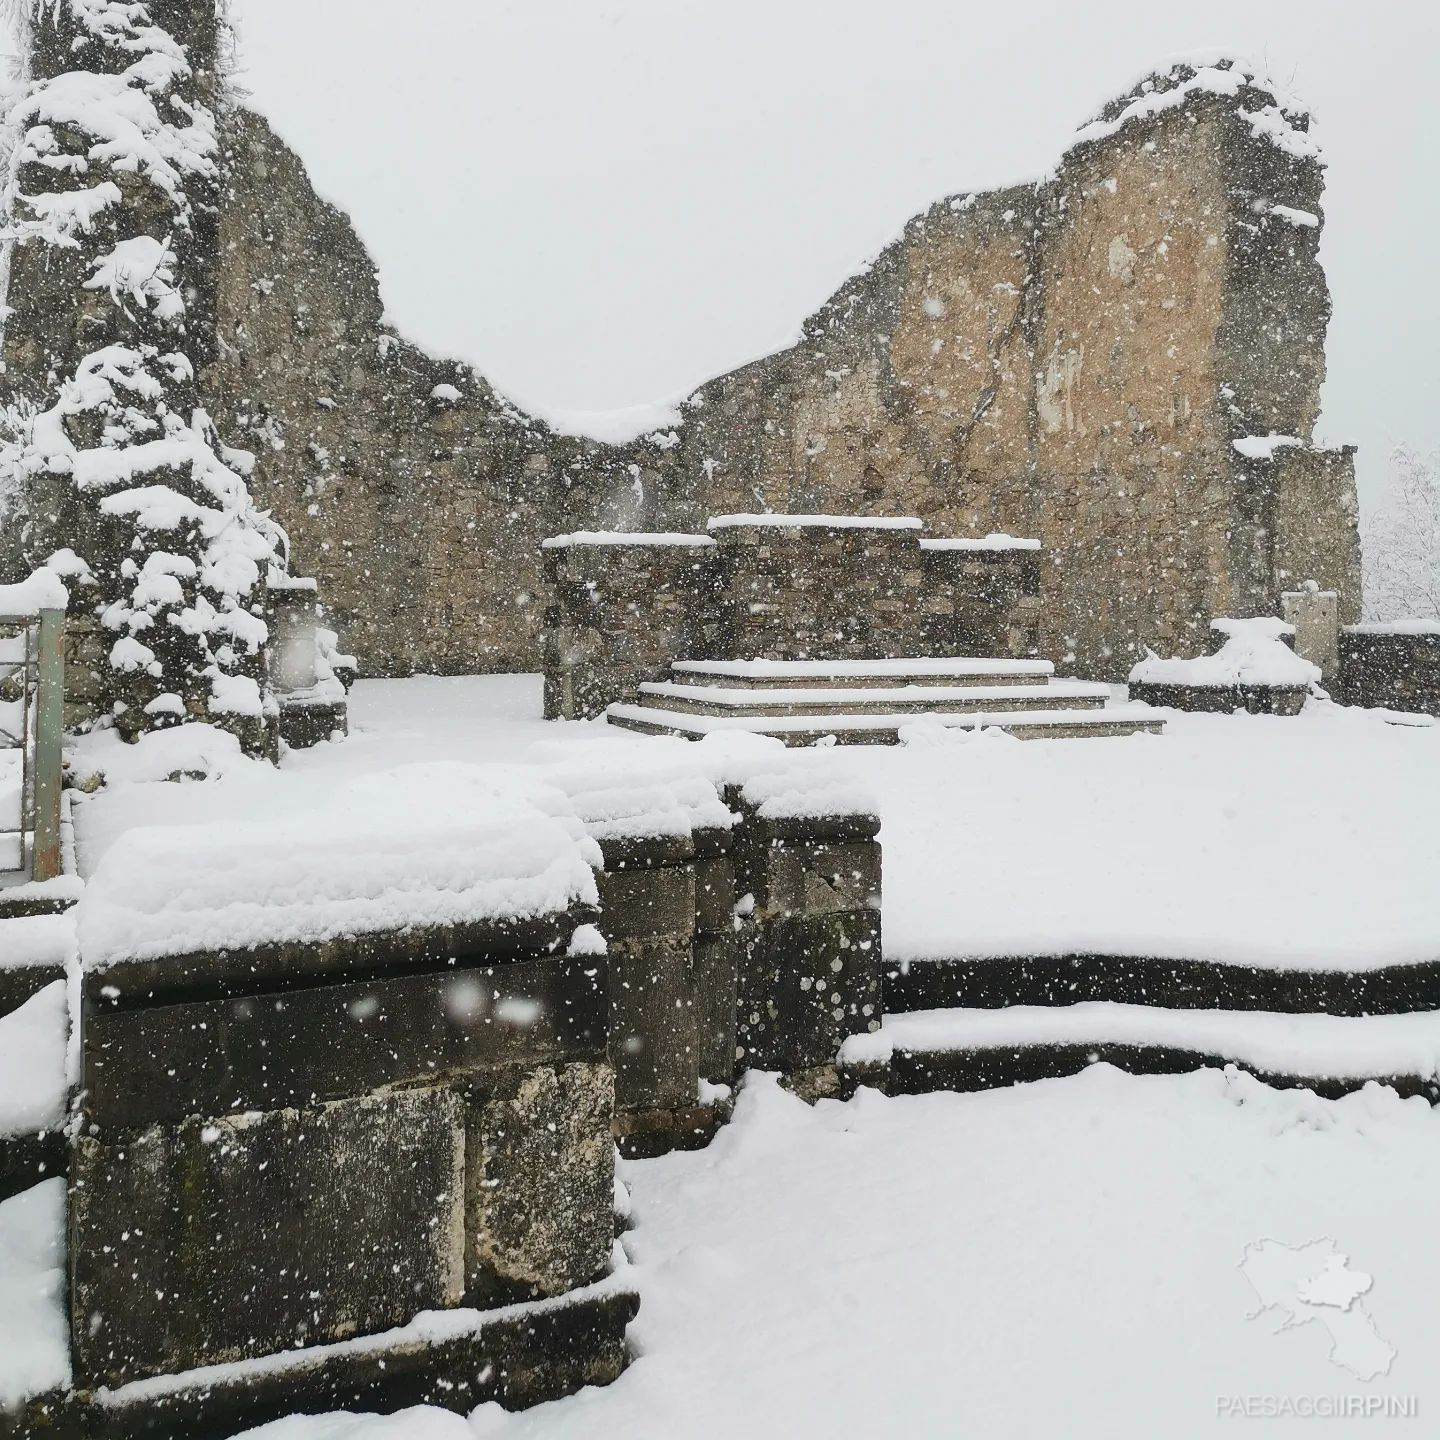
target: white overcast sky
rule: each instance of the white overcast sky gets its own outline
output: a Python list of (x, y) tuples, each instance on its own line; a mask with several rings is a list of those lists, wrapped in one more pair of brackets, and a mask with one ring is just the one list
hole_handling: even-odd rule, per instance
[(349, 211), (376, 258), (391, 320), (428, 349), (469, 359), (507, 393), (542, 410), (607, 410), (677, 397), (711, 376), (790, 342), (800, 321), (930, 200), (958, 190), (1008, 184), (1050, 169), (1082, 120), (1145, 72), (1180, 57), (1227, 52), (1259, 61), (1310, 105), (1329, 163), (1323, 255), (1334, 297), (1322, 437), (1362, 444), (1362, 493), (1374, 497), (1395, 443), (1440, 448), (1440, 288), (1437, 284), (1440, 4), (1433, 0), (1148, 0), (1030, 0), (1030, 4), (933, 0), (232, 0), (252, 101), (305, 157), (319, 190)]

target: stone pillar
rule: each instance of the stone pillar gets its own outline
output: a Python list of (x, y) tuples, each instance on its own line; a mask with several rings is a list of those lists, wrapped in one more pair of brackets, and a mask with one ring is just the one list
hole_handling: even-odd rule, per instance
[(706, 840), (706, 859), (697, 863), (695, 838), (689, 833), (602, 841), (604, 871), (597, 877), (601, 901), (601, 925), (607, 941), (609, 979), (609, 1052), (616, 1080), (615, 1137), (625, 1155), (648, 1155), (707, 1142), (719, 1117), (713, 1105), (701, 1102), (702, 1055), (708, 1065), (714, 1061), (714, 997), (734, 981), (714, 971), (732, 957), (711, 943), (713, 929), (697, 945), (697, 920), (713, 926), (707, 891), (699, 888), (698, 873), (703, 867), (706, 887), (713, 887), (719, 841)]
[(1339, 594), (1332, 590), (1322, 590), (1312, 581), (1300, 590), (1284, 592), (1281, 597), (1283, 619), (1294, 628), (1293, 648), (1298, 655), (1320, 668), (1323, 683), (1329, 686), (1337, 680), (1339, 672), (1339, 641), (1340, 623)]
[(832, 1094), (838, 1086), (834, 1057), (846, 1037), (879, 1030), (882, 1017), (882, 966), (880, 913), (881, 857), (878, 819), (870, 814), (782, 817), (766, 816), (742, 795), (744, 822), (737, 842), (738, 888), (752, 897), (745, 933), (739, 981), (737, 1032), (742, 1067), (785, 1071), (804, 1091)]
[(555, 536), (542, 542), (548, 594), (543, 645), (545, 716), (549, 719), (582, 719), (600, 715), (609, 704), (633, 700), (639, 683), (667, 678), (671, 662), (679, 658), (713, 658), (711, 599), (715, 589), (714, 544), (707, 536), (592, 533)]
[(734, 1079), (737, 1061), (736, 1028), (741, 919), (736, 915), (737, 893), (734, 831), (720, 828), (707, 828), (694, 831), (695, 861), (696, 924), (692, 969), (692, 1003), (700, 1080), (728, 1086)]

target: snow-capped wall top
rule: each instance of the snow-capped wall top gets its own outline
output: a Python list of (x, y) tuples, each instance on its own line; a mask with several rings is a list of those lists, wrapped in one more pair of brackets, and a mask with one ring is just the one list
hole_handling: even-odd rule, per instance
[(1192, 659), (1163, 659), (1152, 652), (1132, 669), (1129, 678), (1132, 683), (1213, 687), (1254, 686), (1281, 687), (1306, 687), (1321, 680), (1319, 667), (1295, 654), (1283, 638), (1294, 634), (1294, 626), (1273, 617), (1241, 618), (1222, 617), (1212, 621), (1212, 629), (1229, 637), (1216, 654)]
[(1346, 633), (1369, 635), (1440, 635), (1440, 620), (1424, 618), (1403, 618), (1395, 620), (1364, 622), (1342, 627)]
[(1253, 135), (1267, 140), (1294, 157), (1319, 160), (1320, 149), (1307, 133), (1309, 118), (1303, 106), (1259, 72), (1242, 63), (1224, 60), (1197, 68), (1186, 64), (1176, 65), (1167, 73), (1144, 80), (1132, 95), (1108, 105), (1098, 118), (1077, 130), (1074, 142), (1081, 144), (1108, 138), (1133, 121), (1150, 119), (1167, 110), (1178, 108), (1195, 96), (1206, 95), (1237, 98), (1246, 87), (1269, 94), (1273, 103), (1251, 110), (1239, 105), (1236, 113), (1249, 124)]
[[(133, 961), (430, 926), (544, 916), (564, 911), (577, 902), (598, 903), (592, 865), (599, 861), (598, 847), (584, 834), (563, 795), (521, 768), (412, 764), (340, 788), (323, 809), (250, 821), (131, 830), (104, 855), (77, 909), (82, 963), (91, 970)], [(183, 869), (187, 883), (178, 891), (173, 878)]]
[(0, 585), (0, 618), (31, 618), (44, 609), (66, 609), (69, 597), (67, 589), (59, 575), (47, 566), (33, 571), (26, 580), (10, 585)]
[(575, 546), (712, 546), (716, 543), (710, 536), (675, 532), (579, 531), (545, 538), (541, 543), (544, 549), (565, 548)]
[(919, 542), (922, 549), (937, 551), (1037, 551), (1041, 549), (1041, 541), (1037, 538), (1023, 538), (1001, 533), (992, 533), (980, 538), (925, 538)]
[(788, 528), (808, 527), (838, 529), (877, 529), (916, 530), (924, 528), (924, 521), (914, 517), (875, 517), (851, 515), (799, 515), (765, 513), (761, 514), (730, 514), (710, 517), (706, 524), (709, 530), (744, 527), (765, 527)]

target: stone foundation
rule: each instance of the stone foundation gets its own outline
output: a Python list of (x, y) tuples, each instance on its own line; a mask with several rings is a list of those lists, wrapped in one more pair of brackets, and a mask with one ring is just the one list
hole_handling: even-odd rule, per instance
[[(72, 1152), (69, 1251), (72, 1351), (78, 1392), (245, 1359), (259, 1362), (405, 1326), (417, 1314), (562, 1298), (601, 1281), (611, 1266), (614, 1078), (605, 1057), (605, 963), (554, 953), (555, 938), (569, 935), (582, 915), (556, 917), (420, 936), (381, 934), (315, 946), (116, 962), (85, 975), (82, 1063), (84, 1122)], [(570, 1372), (611, 1376), (619, 1366), (603, 1355), (531, 1353), (529, 1399), (564, 1394)], [(400, 1382), (434, 1396), (447, 1380), (483, 1399), (485, 1381), (449, 1374), (443, 1345), (427, 1366), (401, 1367)], [(379, 1386), (347, 1364), (340, 1370), (363, 1394)]]
[(997, 535), (973, 541), (927, 538), (920, 522), (855, 516), (797, 517), (730, 516), (711, 519), (706, 535), (568, 535), (544, 543), (549, 584), (544, 649), (546, 718), (592, 718), (614, 703), (632, 701), (641, 682), (674, 679), (668, 668), (677, 659), (844, 660), (966, 655), (1021, 658), (1034, 657), (1040, 625), (1039, 581), (1042, 558), (1037, 542)]

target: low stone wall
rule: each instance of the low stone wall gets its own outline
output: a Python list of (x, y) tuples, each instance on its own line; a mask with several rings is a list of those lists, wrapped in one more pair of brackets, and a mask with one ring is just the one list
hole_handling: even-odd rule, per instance
[[(116, 963), (86, 974), (83, 991), (83, 1123), (72, 1151), (69, 1238), (71, 1337), (77, 1391), (238, 1360), (252, 1360), (403, 1326), (419, 1311), (552, 1300), (596, 1283), (611, 1267), (614, 1078), (606, 1057), (606, 977), (603, 958), (565, 954), (565, 939), (594, 913), (577, 911), (536, 920), (460, 928), (423, 937), (379, 934), (314, 947)], [(588, 1379), (611, 1379), (623, 1367), (623, 1315), (580, 1364)], [(560, 1393), (579, 1356), (555, 1356), (554, 1383), (532, 1374), (534, 1399)], [(477, 1391), (474, 1370), (453, 1376), (471, 1402), (504, 1395), (503, 1380)], [(307, 1408), (302, 1383), (289, 1396), (290, 1409)]]
[(977, 540), (927, 539), (918, 520), (841, 516), (733, 516), (711, 518), (706, 535), (584, 534), (554, 537), (543, 548), (550, 594), (544, 640), (546, 718), (590, 718), (611, 704), (632, 700), (640, 682), (666, 679), (676, 659), (852, 660), (967, 655), (1025, 658), (1038, 654), (1041, 565), (1039, 542), (996, 535)]
[(1347, 704), (1391, 709), (1440, 716), (1440, 622), (1417, 621), (1344, 627), (1339, 638), (1339, 697)]
[(543, 543), (543, 557), (548, 594), (543, 641), (544, 713), (547, 719), (587, 718), (602, 713), (607, 705), (632, 697), (640, 682), (664, 677), (672, 660), (683, 655), (709, 659), (714, 652), (714, 619), (707, 606), (717, 592), (715, 545), (706, 535), (580, 534), (553, 537)]
[[(597, 776), (589, 762), (545, 775), (599, 846), (598, 908), (581, 901), (555, 914), (171, 955), (109, 950), (82, 955), (80, 1112), (70, 1145), (69, 1310), (75, 1388), (31, 1404), (24, 1423), (105, 1437), (145, 1433), (201, 1438), (308, 1409), (532, 1403), (617, 1377), (637, 1299), (614, 1258), (614, 1146), (635, 1156), (706, 1143), (729, 1113), (729, 1088), (744, 1068), (779, 1069), (802, 1095), (836, 1093), (841, 1042), (881, 1026), (880, 855), (877, 818), (778, 757), (777, 773), (718, 776), (685, 764)], [(452, 1311), (439, 1328), (409, 1324), (419, 1311)]]

